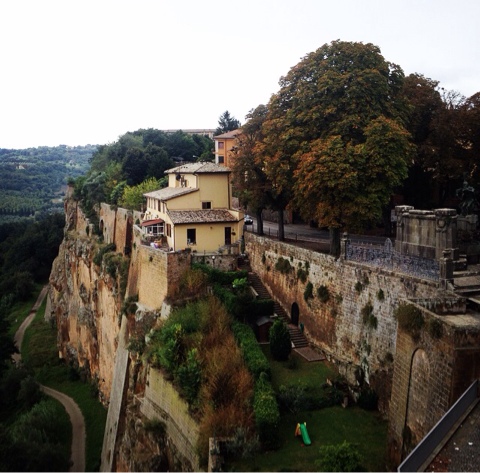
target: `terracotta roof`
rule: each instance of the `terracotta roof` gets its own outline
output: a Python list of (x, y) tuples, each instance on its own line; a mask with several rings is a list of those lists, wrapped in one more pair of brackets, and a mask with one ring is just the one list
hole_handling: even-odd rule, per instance
[(164, 220), (160, 219), (153, 219), (151, 220), (146, 220), (141, 223), (141, 227), (153, 225), (160, 223), (164, 223)]
[(172, 210), (168, 211), (168, 215), (174, 224), (197, 223), (210, 223), (233, 222), (238, 222), (238, 219), (233, 216), (227, 209), (210, 209), (208, 210)]
[(186, 163), (182, 165), (165, 171), (166, 174), (187, 173), (193, 174), (206, 173), (226, 173), (230, 172), (230, 168), (211, 162), (197, 162), (193, 163)]
[(214, 135), (214, 139), (219, 139), (217, 138), (224, 139), (235, 138), (237, 135), (242, 133), (242, 131), (240, 127), (239, 129), (238, 129), (231, 131), (215, 136)]
[(144, 196), (158, 199), (164, 201), (189, 193), (198, 191), (198, 188), (184, 187), (180, 187), (176, 188), (172, 187), (167, 187), (159, 190), (149, 192), (144, 194)]

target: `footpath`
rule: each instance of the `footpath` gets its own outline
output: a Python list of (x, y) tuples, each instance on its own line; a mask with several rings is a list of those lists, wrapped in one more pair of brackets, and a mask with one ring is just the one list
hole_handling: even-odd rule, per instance
[[(58, 400), (65, 408), (70, 418), (72, 426), (71, 466), (69, 472), (85, 472), (85, 424), (83, 416), (80, 409), (73, 399), (65, 394), (48, 387), (40, 385), (41, 390), (46, 394)], [(39, 295), (28, 316), (22, 323), (15, 334), (14, 341), (18, 349), (19, 353), (13, 355), (13, 360), (17, 365), (21, 360), (21, 348), (25, 332), (28, 327), (33, 320), (48, 291), (48, 285), (43, 287)]]

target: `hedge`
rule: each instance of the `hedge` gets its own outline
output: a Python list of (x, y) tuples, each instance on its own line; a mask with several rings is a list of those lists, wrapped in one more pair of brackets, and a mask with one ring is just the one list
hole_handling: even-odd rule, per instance
[(259, 436), (260, 441), (265, 448), (270, 449), (274, 449), (279, 447), (279, 426), (280, 414), (274, 390), (271, 384), (266, 377), (262, 375), (255, 384), (254, 401), (254, 412), (257, 432)]
[(239, 347), (241, 348), (244, 360), (250, 372), (256, 381), (261, 378), (262, 372), (269, 380), (271, 375), (270, 365), (268, 361), (256, 339), (254, 332), (249, 326), (237, 321), (233, 321), (232, 328), (233, 333)]

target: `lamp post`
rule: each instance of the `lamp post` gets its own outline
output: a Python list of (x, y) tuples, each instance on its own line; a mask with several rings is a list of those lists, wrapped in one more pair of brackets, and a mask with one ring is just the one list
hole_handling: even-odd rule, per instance
[(214, 269), (215, 267), (215, 261), (216, 257), (214, 254), (212, 257), (213, 264), (212, 262), (213, 266)]

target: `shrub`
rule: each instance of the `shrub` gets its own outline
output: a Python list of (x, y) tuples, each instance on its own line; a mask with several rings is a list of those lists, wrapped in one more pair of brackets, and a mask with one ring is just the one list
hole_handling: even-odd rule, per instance
[(379, 301), (383, 301), (385, 299), (385, 295), (383, 290), (382, 289), (378, 289), (380, 290), (377, 293), (377, 298)]
[(395, 310), (395, 315), (398, 321), (399, 326), (408, 333), (415, 339), (418, 339), (421, 330), (424, 326), (425, 322), (424, 317), (422, 313), (418, 308), (411, 304), (402, 304)]
[(290, 334), (286, 325), (283, 321), (277, 319), (275, 321), (270, 329), (269, 333), (270, 351), (274, 359), (279, 361), (283, 361), (287, 360), (291, 352), (291, 341)]
[(268, 379), (270, 378), (270, 366), (266, 357), (258, 344), (253, 330), (248, 326), (237, 321), (232, 322), (232, 330), (237, 343), (240, 348), (247, 367), (255, 380), (259, 379), (262, 374)]
[(227, 286), (231, 285), (235, 279), (242, 278), (246, 278), (248, 275), (248, 271), (244, 270), (240, 271), (222, 271), (205, 264), (200, 263), (196, 263), (192, 265), (192, 269), (199, 269), (208, 275), (208, 280), (212, 283), (216, 283)]
[(281, 410), (285, 411), (289, 411), (294, 414), (297, 414), (301, 409), (305, 409), (307, 404), (307, 399), (306, 388), (302, 385), (297, 383), (295, 384), (286, 386), (282, 385), (279, 388), (277, 397), (279, 406)]
[(307, 299), (313, 298), (313, 284), (310, 282), (308, 282), (305, 289), (304, 294), (304, 300), (307, 301), (309, 300)]
[(260, 441), (265, 449), (275, 449), (279, 447), (279, 425), (280, 415), (274, 391), (270, 383), (265, 376), (261, 376), (255, 385), (254, 400), (253, 404), (256, 426)]
[(298, 279), (300, 279), (302, 283), (305, 283), (307, 281), (308, 273), (309, 275), (308, 271), (307, 271), (302, 268), (298, 268), (297, 271), (297, 275)]
[(357, 446), (344, 441), (343, 443), (335, 445), (324, 445), (320, 447), (319, 452), (320, 457), (316, 464), (320, 471), (343, 472), (348, 472), (363, 471), (361, 464), (362, 459)]
[(377, 319), (373, 313), (373, 306), (369, 301), (361, 310), (362, 319), (364, 324), (371, 328), (376, 329), (378, 324), (378, 320)]
[(206, 287), (208, 276), (202, 270), (198, 269), (187, 269), (182, 276), (180, 282), (180, 288), (182, 297), (190, 297), (204, 293)]
[(363, 288), (363, 286), (361, 282), (359, 281), (357, 281), (355, 285), (355, 291), (358, 293), (362, 292)]
[(329, 300), (330, 296), (329, 290), (327, 286), (323, 285), (320, 285), (317, 289), (317, 295), (319, 299), (322, 303), (326, 303)]
[(94, 264), (97, 266), (101, 266), (103, 259), (104, 255), (109, 252), (117, 250), (116, 249), (116, 245), (113, 243), (102, 246), (100, 249), (99, 249), (93, 259)]
[(178, 381), (181, 389), (187, 401), (191, 405), (193, 405), (197, 399), (201, 383), (201, 375), (202, 375), (200, 362), (197, 355), (197, 349), (193, 348), (188, 353), (184, 364), (178, 367), (177, 372)]
[(275, 265), (275, 269), (278, 271), (283, 274), (288, 274), (292, 269), (290, 262), (282, 257), (279, 257)]

